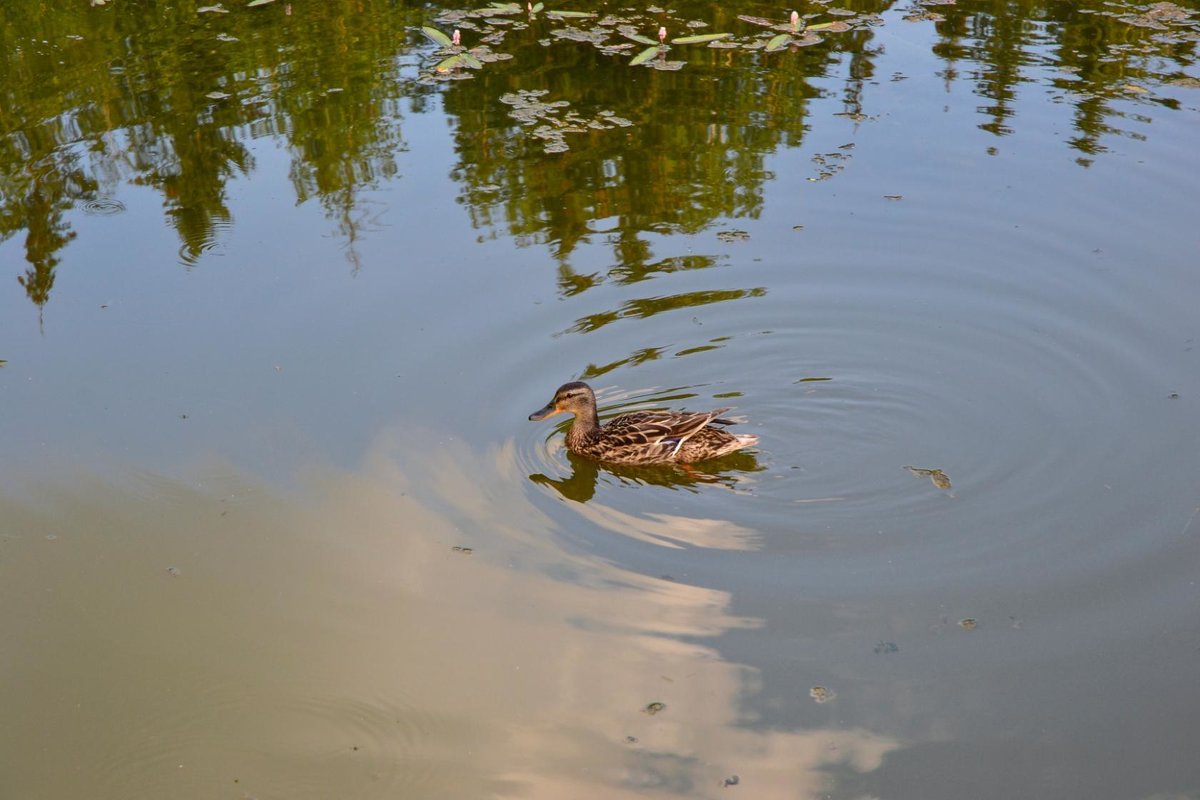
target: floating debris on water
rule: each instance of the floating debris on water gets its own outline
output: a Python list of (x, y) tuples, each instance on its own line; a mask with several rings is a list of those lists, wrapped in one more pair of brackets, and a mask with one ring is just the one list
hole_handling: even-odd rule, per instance
[(724, 779), (722, 783), (722, 787), (725, 788), (729, 787), (736, 786), (740, 783), (740, 779), (738, 775), (734, 774)]
[(818, 168), (817, 176), (807, 179), (811, 182), (815, 182), (828, 179), (836, 175), (845, 169), (846, 163), (851, 157), (848, 152), (834, 152), (814, 155), (811, 160)]
[(973, 618), (963, 618), (957, 623), (963, 630), (975, 630), (978, 626), (978, 621)]
[(822, 686), (815, 686), (810, 689), (809, 694), (814, 701), (820, 704), (831, 702), (836, 697), (836, 693), (832, 690)]
[(452, 551), (461, 553), (465, 555), (469, 555), (473, 553), (473, 548), (464, 546), (455, 545), (451, 547)]
[(940, 489), (947, 490), (951, 489), (952, 485), (949, 477), (942, 469), (932, 469), (920, 468), (913, 466), (902, 467), (907, 470), (915, 476), (922, 477), (929, 477), (934, 486)]
[(652, 716), (657, 714), (666, 710), (666, 706), (664, 703), (655, 701), (650, 703), (644, 707), (643, 712)]
[(879, 642), (874, 648), (874, 652), (877, 654), (891, 654), (899, 652), (898, 646), (892, 642)]

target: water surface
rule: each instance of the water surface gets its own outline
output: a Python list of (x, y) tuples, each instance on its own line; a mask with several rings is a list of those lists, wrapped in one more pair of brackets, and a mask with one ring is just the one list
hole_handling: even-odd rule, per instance
[[(3, 9), (0, 131), (0, 485), (0, 705), (0, 776), (16, 797), (697, 797), (826, 798), (1200, 798), (1197, 579), (1200, 374), (1196, 362), (1200, 6), (1189, 4), (816, 4), (798, 9), (814, 30), (792, 33), (787, 11), (754, 5), (573, 6), (592, 18), (510, 8), (280, 2), (221, 10), (119, 2), (66, 10)], [(690, 471), (608, 469), (568, 456), (556, 425), (525, 420), (567, 379), (589, 380), (606, 413), (637, 407), (735, 408), (760, 446)], [(661, 24), (674, 37), (729, 31), (717, 46), (678, 44), (631, 66)], [(430, 42), (419, 27), (459, 32), (480, 64), (435, 69), (459, 51)]]

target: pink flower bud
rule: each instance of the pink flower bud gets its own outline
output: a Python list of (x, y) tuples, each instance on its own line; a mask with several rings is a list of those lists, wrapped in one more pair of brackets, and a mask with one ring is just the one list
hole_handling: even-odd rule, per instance
[(664, 43), (667, 35), (667, 31), (665, 27), (660, 26), (658, 33), (658, 36), (660, 43)]
[(459, 29), (454, 29), (452, 37), (452, 44), (455, 46), (459, 46), (461, 41), (461, 35)]

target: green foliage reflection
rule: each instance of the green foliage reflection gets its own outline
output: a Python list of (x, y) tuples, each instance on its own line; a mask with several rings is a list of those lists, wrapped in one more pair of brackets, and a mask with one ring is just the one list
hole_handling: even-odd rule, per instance
[[(604, 7), (581, 6), (582, 17), (516, 6), (473, 16), (463, 7), (412, 5), (386, 0), (324, 0), (320, 3), (210, 6), (152, 0), (123, 0), (106, 5), (4, 3), (0, 16), (0, 242), (24, 232), (26, 269), (19, 279), (31, 302), (47, 303), (63, 249), (75, 238), (71, 215), (134, 184), (159, 194), (165, 219), (181, 239), (180, 261), (193, 265), (233, 221), (227, 197), (231, 180), (256, 171), (249, 139), (271, 137), (291, 155), (290, 180), (296, 202), (317, 201), (346, 242), (352, 263), (366, 216), (364, 194), (399, 175), (405, 115), (422, 113), (436, 96), (451, 119), (461, 197), (476, 228), (547, 245), (559, 261), (562, 292), (579, 293), (604, 278), (574, 275), (568, 261), (579, 244), (599, 239), (612, 247), (618, 282), (659, 271), (644, 237), (651, 232), (699, 232), (721, 219), (758, 216), (762, 209), (767, 157), (779, 149), (799, 146), (813, 123), (812, 99), (837, 94), (843, 115), (871, 114), (867, 89), (876, 72), (878, 25), (932, 24), (946, 82), (966, 81), (980, 98), (981, 128), (999, 137), (1015, 131), (1021, 85), (1037, 81), (1053, 86), (1073, 111), (1075, 132), (1068, 143), (1083, 166), (1105, 153), (1104, 137), (1121, 132), (1130, 101), (1164, 112), (1179, 106), (1161, 87), (1194, 87), (1200, 12), (1174, 3), (919, 1), (904, 9), (879, 0), (854, 0), (840, 9), (814, 2), (799, 8), (810, 29), (801, 32), (781, 8), (776, 19), (753, 17), (759, 6), (684, 2), (667, 11), (637, 10), (609, 20)], [(661, 23), (673, 43), (721, 31), (733, 36), (672, 48), (678, 72), (628, 64)], [(460, 31), (472, 68), (435, 76), (430, 68), (448, 52), (420, 32), (428, 26)], [(535, 97), (549, 109), (515, 108), (500, 101), (504, 96)]]

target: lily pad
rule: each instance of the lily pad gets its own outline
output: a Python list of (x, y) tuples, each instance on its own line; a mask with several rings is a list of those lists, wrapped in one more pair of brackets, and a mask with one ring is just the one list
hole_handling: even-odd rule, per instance
[(656, 57), (659, 53), (661, 48), (657, 45), (645, 49), (638, 54), (629, 62), (631, 66), (641, 65)]
[(430, 26), (422, 26), (420, 29), (424, 35), (436, 43), (444, 47), (452, 46), (453, 43), (451, 38), (441, 31)]
[(457, 54), (447, 58), (435, 65), (434, 70), (440, 73), (448, 72), (459, 67), (465, 63), (463, 56), (466, 54)]
[(747, 15), (740, 15), (736, 18), (742, 21), (765, 27), (774, 27), (777, 23), (773, 20), (765, 18)]
[(561, 10), (551, 10), (546, 12), (547, 15), (565, 18), (588, 18), (597, 16), (597, 14), (590, 12), (585, 12)]
[(482, 68), (483, 64), (481, 61), (469, 52), (464, 52), (459, 54), (459, 56), (463, 64), (474, 69), (478, 69)]
[(650, 45), (658, 45), (657, 41), (649, 37), (633, 33), (621, 32), (622, 35), (635, 42)]
[(275, 2), (275, 0), (251, 0), (247, 5), (247, 7), (254, 7), (261, 6), (265, 5), (269, 3)]
[(671, 44), (693, 44), (706, 43), (731, 37), (734, 34), (728, 33), (711, 33), (707, 34), (700, 34), (675, 38), (671, 40)]
[(771, 38), (766, 44), (765, 49), (768, 52), (774, 52), (785, 48), (791, 43), (792, 39), (791, 34), (779, 34)]
[(823, 30), (831, 32), (842, 32), (850, 30), (850, 25), (843, 21), (838, 20), (829, 22), (806, 26), (806, 31), (819, 31)]

